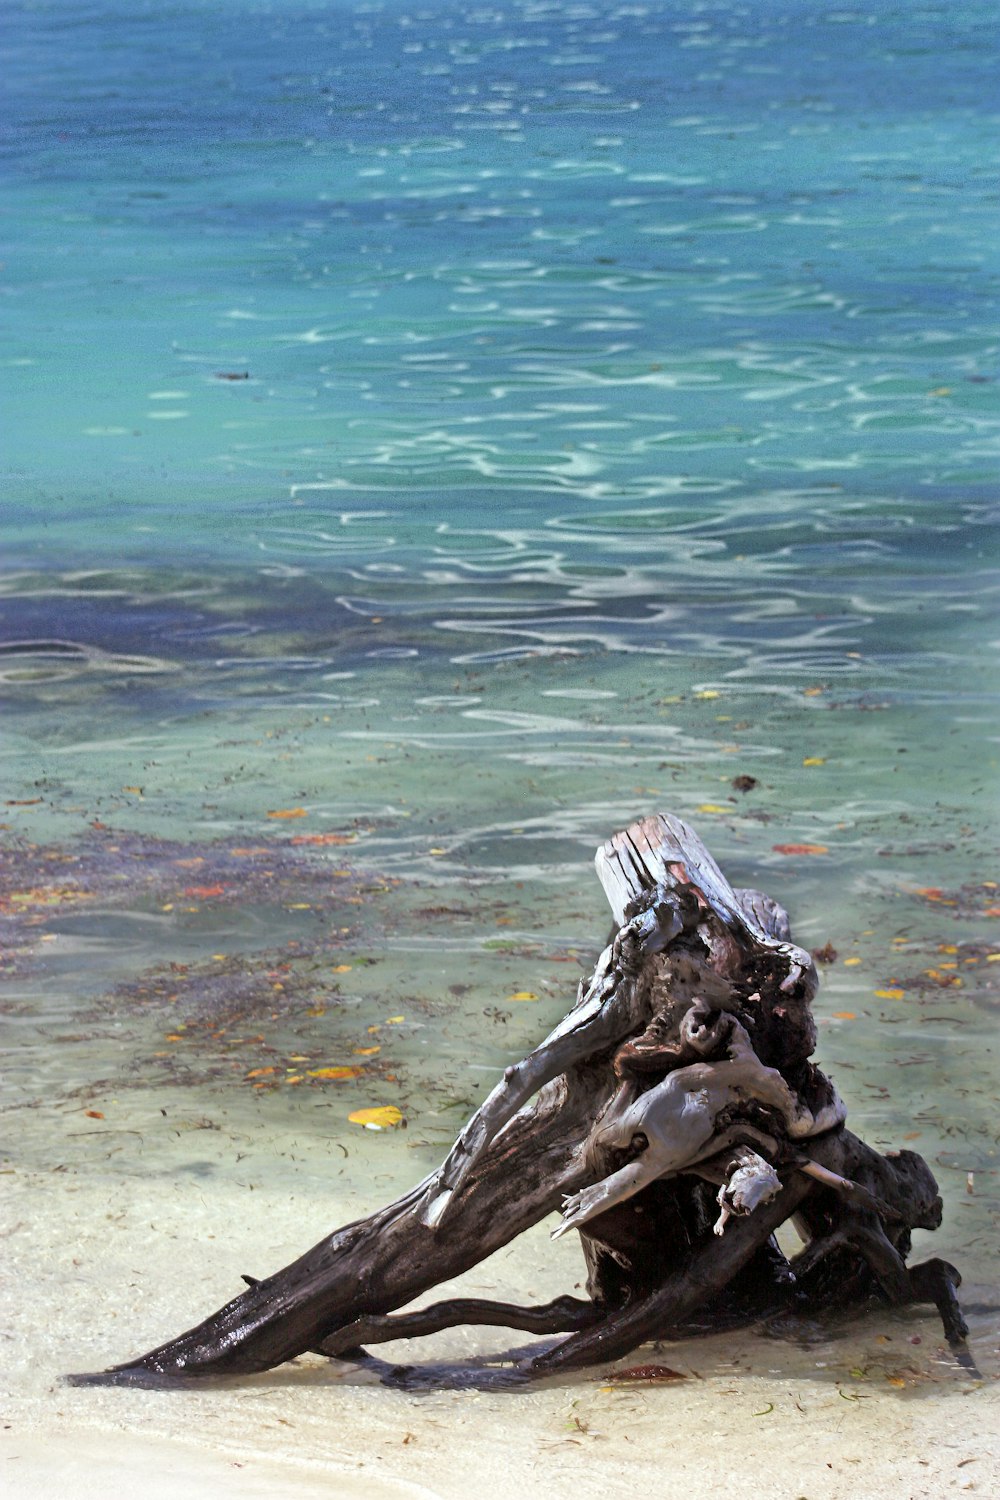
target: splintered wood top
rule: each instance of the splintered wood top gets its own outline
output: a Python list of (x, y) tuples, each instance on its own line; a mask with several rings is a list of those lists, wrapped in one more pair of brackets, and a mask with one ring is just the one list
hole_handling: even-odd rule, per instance
[(626, 909), (638, 898), (661, 886), (673, 889), (683, 885), (694, 886), (718, 915), (728, 922), (737, 921), (743, 926), (757, 927), (757, 922), (742, 906), (739, 898), (693, 829), (677, 816), (656, 814), (644, 818), (615, 835), (598, 849), (595, 858), (597, 873), (618, 925), (624, 922)]

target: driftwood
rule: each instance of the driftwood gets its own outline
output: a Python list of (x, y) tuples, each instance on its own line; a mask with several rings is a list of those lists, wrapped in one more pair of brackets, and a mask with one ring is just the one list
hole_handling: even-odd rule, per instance
[[(881, 1303), (934, 1302), (950, 1341), (965, 1361), (965, 1325), (955, 1296), (960, 1274), (942, 1259), (907, 1268), (911, 1230), (939, 1226), (942, 1202), (927, 1164), (913, 1151), (879, 1154), (848, 1131), (837, 1090), (810, 1059), (817, 1038), (810, 1007), (819, 984), (811, 956), (791, 941), (785, 911), (760, 892), (732, 889), (692, 829), (675, 817), (658, 815), (619, 833), (597, 852), (597, 870), (613, 910), (617, 931), (564, 1019), (529, 1057), (511, 1067), (461, 1133), (441, 1167), (406, 1195), (371, 1216), (337, 1231), (283, 1270), (257, 1282), (199, 1325), (133, 1361), (80, 1381), (152, 1383), (264, 1371), (308, 1351), (378, 1364), (362, 1347), (466, 1323), (570, 1335), (554, 1346), (523, 1352), (500, 1372), (481, 1371), (481, 1381), (511, 1384), (624, 1356), (645, 1341), (786, 1311)], [(470, 1268), (552, 1212), (562, 1212), (553, 1235), (579, 1231), (587, 1269), (587, 1298), (561, 1297), (540, 1308), (462, 1298), (392, 1316), (420, 1294)], [(792, 1218), (806, 1245), (790, 1262), (779, 1248), (774, 1231)], [(419, 1381), (419, 1373), (382, 1366), (390, 1380)]]

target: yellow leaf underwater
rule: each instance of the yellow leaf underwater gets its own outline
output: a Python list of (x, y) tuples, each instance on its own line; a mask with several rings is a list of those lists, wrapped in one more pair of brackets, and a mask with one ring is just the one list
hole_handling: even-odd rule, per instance
[(527, 991), (519, 991), (511, 994), (506, 998), (510, 1001), (521, 1002), (526, 1002), (537, 1001), (539, 997), (536, 993)]
[(350, 1113), (348, 1117), (350, 1122), (361, 1125), (368, 1129), (379, 1130), (393, 1128), (401, 1124), (403, 1120), (402, 1112), (395, 1106), (384, 1106), (363, 1108)]
[(343, 1081), (363, 1075), (363, 1068), (347, 1066), (331, 1066), (307, 1071), (309, 1077), (327, 1081)]
[(288, 809), (268, 810), (266, 816), (270, 819), (286, 820), (299, 818), (307, 816), (307, 809), (300, 807)]

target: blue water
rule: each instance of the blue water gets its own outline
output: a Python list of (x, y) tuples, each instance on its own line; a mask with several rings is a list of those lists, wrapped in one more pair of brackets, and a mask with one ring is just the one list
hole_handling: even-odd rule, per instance
[[(225, 1086), (274, 1131), (301, 1106), (280, 1080), (319, 1030), (340, 1063), (395, 1011), (423, 1017), (365, 1103), (407, 1096), (431, 1163), (476, 1098), (468, 1074), (519, 1056), (570, 1000), (578, 970), (544, 967), (593, 952), (608, 920), (588, 863), (596, 842), (654, 808), (690, 816), (737, 883), (760, 883), (789, 904), (799, 941), (838, 948), (824, 985), (821, 1043), (858, 1126), (886, 1145), (920, 1132), (955, 1206), (948, 1243), (983, 1271), (995, 1219), (996, 812), (995, 535), (998, 441), (996, 130), (997, 26), (987, 3), (513, 4), (99, 3), (41, 0), (8, 5), (1, 63), (10, 125), (2, 149), (5, 296), (0, 657), (7, 794), (0, 815), (15, 938), (10, 1040), (32, 1162), (44, 1156), (53, 1100), (96, 1103), (163, 1050), (164, 1020), (127, 1007), (172, 962), (209, 976), (217, 948), (259, 973), (296, 950), (329, 967), (331, 930), (354, 967), (344, 1005), (259, 1022), (285, 1071), (252, 1094), (250, 1054)], [(252, 844), (379, 878), (331, 916), (329, 891), (233, 902), (232, 871)], [(221, 1089), (200, 1030), (190, 1066), (155, 1087)], [(202, 858), (229, 889), (176, 873)], [(133, 1076), (133, 1110), (158, 1113)], [(351, 848), (290, 840), (334, 833)], [(46, 859), (73, 889), (43, 881)]]
[[(224, 706), (240, 661), (254, 660), (242, 693), (292, 695), (319, 702), (331, 668), (383, 679), (376, 663), (401, 658), (417, 673), (557, 651), (617, 672), (637, 650), (648, 674), (687, 664), (757, 686), (859, 672), (848, 651), (879, 665), (878, 683), (918, 696), (947, 678), (976, 691), (997, 451), (993, 99), (996, 35), (987, 6), (522, 6), (140, 5), (16, 5), (4, 55), (14, 123), (4, 153), (8, 311), (4, 637), (59, 637), (109, 653), (147, 654), (184, 670), (151, 696), (173, 711), (209, 695)], [(136, 689), (112, 682), (116, 712), (131, 713)]]

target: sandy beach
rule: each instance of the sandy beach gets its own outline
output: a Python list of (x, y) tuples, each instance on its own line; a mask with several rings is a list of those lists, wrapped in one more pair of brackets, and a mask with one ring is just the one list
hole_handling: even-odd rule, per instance
[[(950, 1359), (929, 1310), (870, 1316), (840, 1338), (802, 1347), (743, 1334), (646, 1349), (620, 1368), (652, 1356), (685, 1377), (662, 1385), (610, 1382), (602, 1370), (517, 1393), (446, 1391), (418, 1395), (391, 1390), (351, 1365), (308, 1358), (263, 1376), (170, 1392), (69, 1388), (59, 1383), (66, 1370), (101, 1367), (190, 1322), (235, 1291), (237, 1265), (271, 1269), (335, 1223), (356, 1215), (362, 1201), (259, 1190), (207, 1195), (184, 1183), (147, 1184), (140, 1213), (131, 1206), (128, 1185), (16, 1174), (3, 1179), (10, 1307), (4, 1375), (4, 1493), (16, 1500), (89, 1500), (115, 1493), (164, 1500), (174, 1497), (343, 1496), (347, 1500), (496, 1497), (708, 1496), (731, 1490), (765, 1500), (848, 1500), (848, 1496), (935, 1497), (964, 1492), (995, 1494), (1000, 1470), (997, 1340), (973, 1339), (985, 1381), (970, 1380)], [(580, 1271), (574, 1245), (551, 1245), (542, 1226), (455, 1284), (479, 1296), (513, 1285), (552, 1296)], [(456, 1359), (505, 1346), (502, 1330), (446, 1333), (392, 1352), (395, 1359)], [(53, 1217), (62, 1225), (59, 1244), (50, 1243)], [(46, 1197), (45, 1232), (34, 1210)]]

